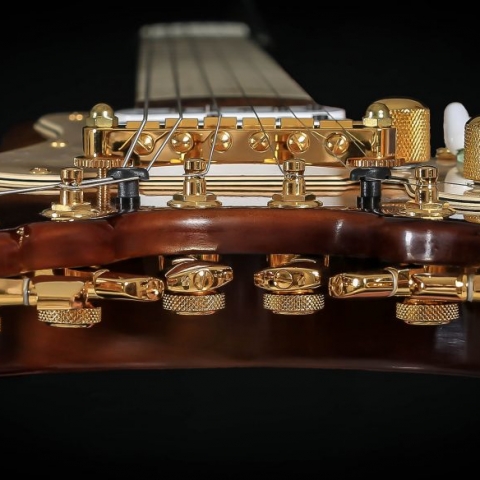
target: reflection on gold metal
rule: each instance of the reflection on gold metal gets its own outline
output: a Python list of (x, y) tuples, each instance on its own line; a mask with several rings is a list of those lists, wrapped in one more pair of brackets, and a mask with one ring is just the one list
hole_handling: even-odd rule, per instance
[(172, 200), (168, 201), (168, 206), (179, 208), (208, 208), (221, 206), (221, 202), (217, 200), (215, 193), (207, 191), (206, 181), (204, 173), (207, 168), (207, 162), (200, 159), (189, 159), (184, 162), (185, 175), (183, 185), (183, 191), (174, 194)]
[(97, 216), (101, 213), (92, 207), (91, 202), (85, 202), (83, 198), (83, 191), (80, 185), (83, 179), (83, 171), (79, 168), (66, 168), (61, 171), (61, 181), (63, 185), (60, 188), (60, 198), (58, 203), (52, 203), (51, 208), (40, 212), (45, 216), (56, 221), (72, 221), (92, 218)]
[[(293, 119), (283, 118), (279, 121), (272, 114), (272, 118), (206, 117), (203, 121), (193, 118), (185, 118), (178, 123), (178, 118), (167, 119), (163, 122), (147, 121), (142, 132), (148, 136), (148, 149), (138, 143), (132, 151), (138, 166), (148, 165), (153, 161), (155, 167), (171, 165), (172, 159), (195, 158), (209, 158), (212, 152), (212, 144), (215, 139), (212, 162), (222, 164), (255, 163), (262, 164), (269, 161), (274, 153), (281, 162), (301, 154), (307, 165), (343, 167), (349, 158), (373, 157), (378, 158), (395, 158), (396, 130), (392, 127), (369, 127), (358, 121), (348, 120), (323, 120), (315, 121), (307, 115)], [(84, 156), (90, 157), (118, 155), (124, 157), (140, 125), (139, 121), (129, 121), (121, 125), (116, 124), (116, 117), (107, 106), (101, 104), (93, 108), (83, 130)], [(175, 132), (165, 146), (163, 141), (175, 125)]]
[(329, 280), (329, 295), (335, 298), (362, 298), (405, 297), (405, 301), (397, 305), (397, 314), (399, 318), (411, 324), (435, 325), (444, 323), (458, 317), (458, 304), (462, 302), (475, 302), (480, 301), (480, 276), (474, 268), (460, 271), (454, 271), (444, 266), (436, 266), (432, 265), (421, 268), (405, 269), (390, 268), (377, 272), (367, 272), (343, 273), (332, 276)]
[(444, 147), (440, 147), (436, 149), (435, 158), (438, 160), (446, 162), (446, 161), (451, 162), (456, 162), (457, 158), (455, 154), (451, 152), (448, 148)]
[(163, 282), (159, 279), (151, 277), (138, 277), (131, 274), (112, 273), (107, 270), (90, 271), (70, 270), (66, 269), (62, 275), (46, 271), (36, 272), (30, 277), (6, 279), (0, 279), (0, 306), (9, 305), (17, 305), (36, 306), (39, 320), (53, 326), (77, 328), (88, 327), (100, 322), (101, 316), (101, 309), (92, 305), (91, 300), (100, 299), (117, 299), (141, 301), (155, 301), (160, 299), (163, 294), (164, 288)]
[[(110, 168), (120, 167), (123, 161), (121, 157), (116, 156), (104, 157), (96, 156), (98, 157), (91, 157), (79, 156), (74, 158), (74, 166), (81, 168), (97, 169), (97, 179), (103, 179), (107, 177), (107, 173)], [(111, 204), (110, 187), (109, 185), (101, 185), (97, 187), (97, 192), (96, 196), (97, 198), (96, 209), (103, 214), (108, 213), (114, 210)]]
[(385, 98), (376, 101), (387, 106), (392, 120), (392, 126), (396, 131), (396, 156), (404, 159), (407, 164), (427, 162), (431, 159), (430, 110), (425, 106), (416, 100), (405, 98)]
[(268, 292), (264, 294), (264, 308), (277, 314), (292, 315), (301, 315), (312, 314), (324, 307), (324, 296), (314, 291), (321, 286), (321, 270), (316, 260), (305, 258), (292, 254), (273, 254), (269, 256), (269, 267), (254, 274), (254, 285)]
[(298, 159), (294, 160), (288, 160), (283, 163), (284, 180), (281, 194), (273, 194), (272, 199), (268, 202), (268, 206), (274, 208), (311, 208), (321, 206), (322, 202), (316, 200), (314, 194), (305, 192), (305, 177), (304, 179), (305, 163), (303, 160)]
[(470, 118), (466, 123), (464, 131), (464, 151), (463, 172), (463, 176), (467, 179), (473, 180), (475, 182), (480, 182), (480, 116)]
[(216, 255), (206, 255), (193, 255), (172, 260), (172, 266), (165, 274), (165, 286), (167, 293), (163, 297), (163, 307), (180, 315), (210, 315), (221, 309), (225, 308), (225, 294), (216, 291), (233, 280), (233, 271), (231, 267), (217, 263), (220, 256)]
[(407, 201), (403, 204), (390, 204), (387, 202), (382, 205), (382, 212), (398, 216), (412, 217), (433, 220), (441, 220), (455, 214), (455, 210), (450, 206), (448, 202), (443, 202), (439, 200), (437, 181), (438, 177), (438, 170), (435, 166), (416, 166), (414, 174), (415, 184), (414, 186), (415, 198)]
[(396, 317), (401, 320), (410, 325), (417, 325), (434, 326), (447, 324), (458, 319), (460, 315), (458, 303), (450, 303), (430, 301), (431, 302), (420, 301), (412, 299), (408, 299), (403, 302), (396, 303)]
[(34, 167), (30, 169), (30, 173), (36, 175), (47, 175), (51, 173), (51, 172), (48, 168), (44, 167)]

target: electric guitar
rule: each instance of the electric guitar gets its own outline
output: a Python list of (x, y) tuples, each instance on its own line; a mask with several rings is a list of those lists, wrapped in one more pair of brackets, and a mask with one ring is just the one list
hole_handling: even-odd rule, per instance
[(77, 371), (254, 366), (416, 371), (476, 376), (480, 374), (480, 333), (478, 328), (480, 201), (474, 186), (478, 178), (478, 123), (474, 118), (465, 125), (465, 164), (460, 173), (453, 154), (431, 155), (428, 107), (413, 99), (381, 98), (366, 107), (363, 119), (348, 119), (343, 108), (319, 105), (251, 39), (249, 29), (241, 23), (175, 23), (147, 25), (141, 29), (136, 98), (134, 108), (115, 111), (109, 104), (97, 103), (90, 111), (46, 114), (34, 126), (44, 140), (0, 154), (0, 303), (1, 307), (0, 368), (1, 375)]

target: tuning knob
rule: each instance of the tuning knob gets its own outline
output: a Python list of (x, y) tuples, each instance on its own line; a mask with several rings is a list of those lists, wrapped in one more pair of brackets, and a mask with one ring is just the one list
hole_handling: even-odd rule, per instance
[(89, 308), (81, 308), (62, 310), (38, 310), (38, 320), (45, 323), (50, 326), (68, 328), (88, 328), (100, 322), (101, 320), (101, 307), (91, 307)]
[(321, 284), (321, 271), (316, 261), (311, 259), (303, 258), (297, 255), (286, 255), (276, 254), (269, 257), (270, 266), (254, 274), (254, 282), (256, 286), (266, 291), (263, 297), (263, 304), (264, 308), (276, 314), (293, 315), (303, 315), (312, 314), (324, 308), (324, 294), (314, 292)]
[(218, 263), (219, 255), (193, 255), (183, 258), (176, 259), (172, 262), (173, 266), (165, 274), (166, 291), (163, 296), (163, 305), (164, 309), (183, 315), (209, 315), (226, 307), (225, 294), (216, 290), (233, 280), (233, 271), (231, 267)]
[(396, 317), (401, 320), (410, 325), (427, 325), (434, 326), (447, 324), (458, 319), (460, 315), (458, 303), (449, 303), (430, 301), (428, 302), (410, 299), (396, 303)]
[(430, 110), (425, 106), (416, 100), (405, 98), (384, 98), (376, 102), (387, 105), (392, 121), (392, 126), (396, 128), (396, 157), (405, 159), (405, 164), (428, 162), (431, 158)]
[(324, 295), (320, 294), (297, 294), (265, 293), (263, 297), (263, 304), (264, 308), (271, 311), (276, 314), (291, 315), (305, 315), (312, 314), (324, 308)]

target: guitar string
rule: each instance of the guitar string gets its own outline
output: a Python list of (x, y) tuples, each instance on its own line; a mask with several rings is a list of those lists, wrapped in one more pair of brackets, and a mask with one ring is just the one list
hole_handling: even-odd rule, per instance
[[(149, 39), (147, 53), (147, 73), (145, 79), (145, 85), (144, 112), (142, 122), (133, 139), (127, 152), (123, 166), (126, 166), (144, 127), (148, 119), (148, 105), (150, 93), (153, 50), (152, 44), (154, 39)], [(172, 70), (176, 92), (177, 107), (179, 112), (179, 118), (154, 158), (150, 163), (147, 169), (150, 169), (173, 134), (177, 129), (179, 124), (183, 117), (183, 109), (181, 101), (180, 86), (178, 79), (178, 62), (170, 47), (169, 52), (171, 59), (171, 63), (175, 66)], [(16, 193), (27, 193), (62, 188), (69, 190), (75, 190), (79, 188), (79, 185), (67, 185), (60, 182), (36, 187), (29, 187), (0, 191), (0, 195), (4, 195)], [(221, 113), (212, 88), (202, 64), (198, 60), (199, 69), (206, 85), (209, 90), (214, 108), (219, 113), (219, 117), (212, 145), (214, 146), (220, 123)], [(128, 181), (139, 180), (134, 178), (116, 180), (111, 177), (107, 177), (102, 179), (87, 179), (82, 182), (80, 188), (120, 183), (124, 181)], [(278, 99), (284, 100), (268, 79), (264, 75), (255, 63), (259, 73)], [(230, 64), (226, 63), (232, 76), (240, 88), (245, 99), (249, 100), (243, 88), (240, 84)], [(250, 107), (255, 114), (264, 134), (268, 140), (270, 148), (274, 154), (276, 161), (278, 161), (254, 106), (250, 104)], [(410, 187), (408, 180), (400, 178), (389, 177), (389, 181), (404, 183), (406, 187)], [(470, 185), (462, 183), (441, 181), (441, 184), (465, 187)], [(214, 147), (212, 147), (206, 169), (199, 175), (205, 175), (208, 171), (209, 166), (213, 155)], [(297, 118), (296, 113), (284, 101), (284, 106), (288, 107), (294, 117)], [(191, 46), (195, 44), (190, 38)], [(198, 50), (195, 45), (192, 49)], [(226, 61), (224, 55), (222, 60)], [(193, 58), (198, 58), (195, 54)], [(171, 41), (171, 37), (167, 38)]]
[(273, 147), (269, 137), (266, 132), (257, 110), (253, 104), (250, 97), (246, 93), (246, 92), (238, 78), (232, 65), (227, 59), (224, 49), (226, 48), (224, 43), (220, 45), (220, 49), (216, 49), (217, 53), (220, 53), (219, 57), (223, 62), (225, 66), (227, 71), (233, 80), (241, 94), (246, 104), (251, 109), (259, 124), (262, 131), (264, 137), (268, 143), (268, 147), (272, 153), (275, 160), (277, 166), (280, 170), (283, 176), (284, 172), (283, 169), (278, 160), (277, 155)]
[[(280, 102), (282, 106), (289, 110), (292, 115), (304, 128), (312, 133), (315, 139), (319, 142), (326, 139), (326, 137), (312, 127), (307, 126), (305, 123), (285, 100), (265, 74), (255, 61), (253, 64), (258, 74)], [(354, 135), (350, 132), (336, 119), (333, 116), (326, 108), (325, 110), (321, 110), (328, 117), (336, 122), (339, 127), (353, 142), (361, 152), (365, 155), (365, 151), (362, 145)], [(345, 166), (347, 165), (338, 156), (332, 155)]]

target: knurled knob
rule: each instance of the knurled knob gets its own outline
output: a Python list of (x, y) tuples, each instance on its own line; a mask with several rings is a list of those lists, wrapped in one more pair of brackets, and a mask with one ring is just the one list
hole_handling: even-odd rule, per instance
[(470, 179), (476, 182), (480, 182), (480, 116), (472, 118), (465, 123), (464, 150), (463, 173), (465, 178)]
[(434, 326), (447, 324), (459, 318), (459, 307), (458, 303), (451, 303), (433, 302), (425, 303), (414, 301), (406, 301), (405, 303), (396, 303), (396, 317), (401, 320), (410, 325), (429, 325)]
[(225, 308), (225, 293), (218, 293), (199, 295), (192, 295), (170, 294), (163, 294), (163, 308), (166, 310), (172, 311), (180, 315), (209, 315), (214, 313), (217, 311)]
[(419, 102), (415, 100), (406, 98), (387, 98), (376, 101), (384, 104), (388, 107), (392, 122), (392, 126), (396, 128), (396, 158), (405, 158), (405, 163), (421, 163), (431, 160), (430, 110)]
[(101, 156), (91, 157), (79, 156), (74, 158), (74, 164), (76, 167), (83, 168), (106, 169), (121, 167), (124, 160), (122, 157), (116, 156)]
[(263, 305), (265, 309), (270, 310), (275, 314), (292, 315), (303, 315), (312, 314), (324, 308), (324, 294), (277, 294), (265, 293), (263, 297)]
[(93, 307), (91, 308), (65, 309), (38, 310), (38, 320), (47, 324), (50, 326), (68, 328), (88, 328), (100, 322), (101, 320), (101, 307)]

